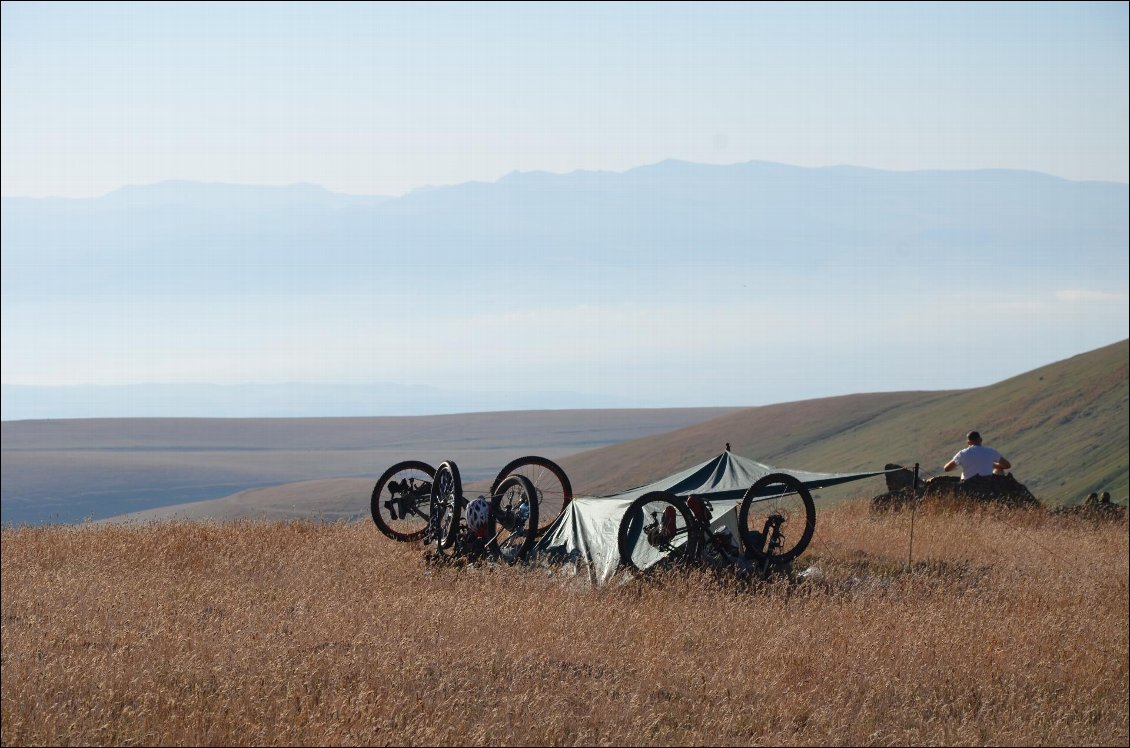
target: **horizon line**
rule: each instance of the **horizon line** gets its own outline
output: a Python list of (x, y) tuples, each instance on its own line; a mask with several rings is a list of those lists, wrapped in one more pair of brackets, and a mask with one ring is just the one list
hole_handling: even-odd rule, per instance
[(122, 184), (104, 193), (86, 196), (0, 194), (0, 199), (41, 200), (94, 200), (108, 197), (124, 190), (149, 188), (162, 185), (177, 184), (279, 189), (314, 188), (330, 194), (350, 197), (396, 199), (418, 192), (450, 188), (473, 184), (495, 185), (511, 177), (530, 175), (545, 175), (563, 177), (581, 174), (607, 174), (624, 175), (638, 170), (652, 168), (668, 164), (723, 168), (729, 168), (757, 164), (813, 171), (818, 170), (851, 169), (891, 174), (938, 174), (987, 172), (1032, 174), (1079, 184), (1094, 183), (1130, 186), (1130, 182), (1101, 179), (1075, 179), (1037, 170), (1005, 167), (892, 169), (853, 164), (839, 163), (811, 166), (761, 159), (721, 163), (692, 161), (676, 158), (667, 158), (657, 161), (640, 164), (621, 170), (580, 168), (569, 171), (554, 171), (546, 169), (512, 170), (492, 180), (473, 179), (441, 184), (423, 184), (395, 194), (340, 192), (311, 181), (298, 181), (282, 183), (239, 182), (171, 177), (151, 182)]

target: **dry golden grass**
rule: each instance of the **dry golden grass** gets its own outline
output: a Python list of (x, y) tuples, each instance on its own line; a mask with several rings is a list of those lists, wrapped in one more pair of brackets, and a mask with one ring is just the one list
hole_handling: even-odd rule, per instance
[(816, 540), (797, 566), (819, 565), (823, 580), (741, 587), (701, 575), (590, 588), (581, 580), (542, 570), (433, 568), (423, 564), (420, 548), (396, 545), (369, 524), (257, 523), (58, 527), (2, 531), (2, 744), (499, 744), (813, 744), (1126, 745), (1128, 741), (1128, 535), (1126, 523), (1101, 525), (1038, 514), (920, 512), (914, 519), (913, 565), (908, 567), (910, 514), (871, 517), (863, 503), (847, 503), (820, 513)]

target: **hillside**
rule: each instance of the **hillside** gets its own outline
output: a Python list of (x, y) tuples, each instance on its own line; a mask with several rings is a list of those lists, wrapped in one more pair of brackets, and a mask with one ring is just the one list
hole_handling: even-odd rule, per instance
[(923, 475), (934, 475), (964, 444), (964, 434), (971, 429), (981, 430), (987, 442), (1011, 459), (1014, 475), (1048, 505), (1074, 504), (1091, 491), (1106, 490), (1125, 504), (1130, 468), (1130, 409), (1128, 403), (1130, 348), (1125, 340), (983, 388), (951, 392), (893, 393), (859, 395), (751, 408), (681, 430), (564, 458), (562, 462), (578, 490), (596, 494), (616, 488), (639, 484), (713, 456), (729, 441), (734, 451), (776, 466), (831, 472), (877, 469), (889, 462), (911, 465), (919, 461)]
[[(877, 470), (890, 461), (908, 465), (920, 462), (923, 476), (939, 474), (942, 466), (964, 443), (964, 433), (975, 427), (1014, 463), (1013, 474), (1049, 506), (1075, 504), (1091, 491), (1110, 491), (1117, 502), (1126, 503), (1130, 457), (1128, 425), (1128, 341), (1124, 341), (982, 388), (949, 392), (870, 393), (744, 409), (673, 430), (560, 457), (578, 495), (597, 495), (641, 484), (710, 458), (730, 443), (734, 451), (779, 467), (830, 472)], [(188, 518), (234, 519), (244, 517), (353, 519), (367, 516), (371, 477), (302, 482), (242, 491), (220, 499), (136, 512), (129, 519)], [(873, 495), (885, 490), (881, 479), (872, 479), (821, 493), (824, 501), (859, 495)], [(414, 458), (436, 463), (453, 453), (437, 449), (430, 455), (422, 442)], [(544, 451), (533, 438), (526, 451)], [(469, 480), (483, 477), (471, 472)]]

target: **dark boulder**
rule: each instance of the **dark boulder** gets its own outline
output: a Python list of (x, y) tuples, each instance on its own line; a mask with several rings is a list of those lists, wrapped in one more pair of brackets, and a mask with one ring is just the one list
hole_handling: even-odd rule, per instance
[[(956, 503), (983, 504), (995, 504), (1014, 507), (1041, 507), (1037, 498), (1010, 473), (987, 476), (978, 476), (965, 480), (950, 475), (938, 476), (920, 483), (917, 492), (914, 487), (913, 473), (904, 468), (887, 474), (888, 492), (872, 498), (872, 509), (878, 511), (901, 509), (917, 499), (923, 502), (951, 501)], [(886, 469), (891, 470), (901, 466), (889, 464)]]
[(963, 480), (957, 479), (954, 483), (945, 485), (939, 484), (936, 489), (939, 495), (950, 495), (963, 500), (985, 503), (994, 503), (1014, 507), (1041, 507), (1040, 502), (1025, 486), (1015, 479), (1011, 473), (977, 476)]
[(1121, 521), (1125, 519), (1127, 512), (1127, 507), (1112, 503), (1109, 492), (1103, 492), (1102, 494), (1092, 493), (1079, 505), (1057, 508), (1054, 513), (1060, 516), (1072, 516), (1097, 521)]
[[(914, 472), (910, 469), (894, 463), (887, 463), (884, 468), (887, 472), (885, 476), (888, 492), (875, 497), (871, 501), (871, 507), (873, 511), (884, 511), (901, 509), (916, 498)], [(920, 478), (917, 482), (917, 487), (923, 486)]]

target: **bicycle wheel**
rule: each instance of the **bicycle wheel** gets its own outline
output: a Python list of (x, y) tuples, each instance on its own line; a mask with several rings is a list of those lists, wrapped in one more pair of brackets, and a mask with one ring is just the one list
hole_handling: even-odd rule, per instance
[(552, 524), (573, 498), (573, 493), (571, 483), (564, 470), (554, 462), (546, 458), (538, 456), (526, 456), (511, 461), (499, 472), (491, 487), (491, 495), (497, 493), (504, 480), (511, 475), (519, 474), (528, 478), (535, 488), (538, 500), (540, 524), (535, 526), (535, 534), (540, 534)]
[(504, 480), (491, 496), (491, 517), (489, 526), (490, 540), (487, 548), (500, 558), (510, 563), (525, 559), (536, 538), (539, 512), (536, 487), (525, 475), (511, 475)]
[(816, 513), (811, 493), (799, 480), (788, 474), (779, 473), (766, 475), (757, 481), (747, 490), (739, 509), (738, 524), (747, 554), (759, 560), (783, 563), (793, 560), (803, 552), (811, 540), (815, 529)]
[(438, 554), (448, 556), (458, 553), (458, 537), (464, 501), (460, 474), (457, 465), (452, 461), (444, 461), (437, 467), (432, 484), (430, 499), (430, 540), (436, 543)]
[(371, 496), (371, 513), (375, 524), (382, 533), (393, 540), (408, 542), (422, 539), (426, 533), (430, 512), (431, 488), (436, 469), (426, 463), (418, 461), (403, 461), (387, 469), (377, 482)]
[(617, 535), (621, 563), (638, 571), (644, 571), (650, 568), (676, 566), (685, 564), (694, 558), (698, 544), (695, 533), (691, 531), (692, 517), (684, 501), (678, 496), (662, 491), (653, 491), (636, 498), (628, 507), (621, 520)]

